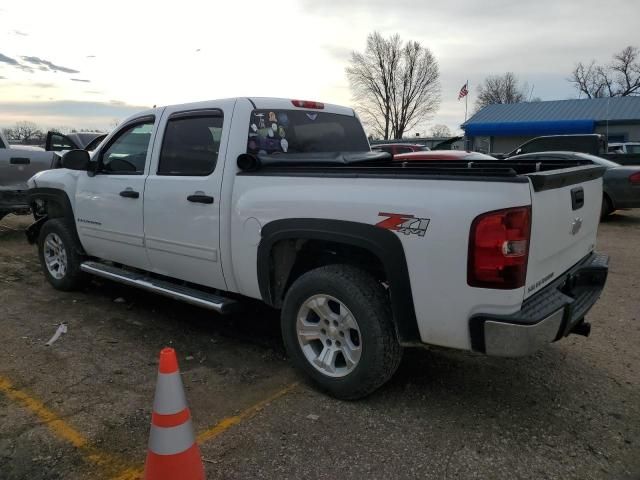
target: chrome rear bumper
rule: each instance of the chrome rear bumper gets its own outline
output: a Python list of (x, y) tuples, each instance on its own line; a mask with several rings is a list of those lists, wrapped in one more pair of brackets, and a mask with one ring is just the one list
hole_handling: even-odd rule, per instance
[(608, 272), (608, 257), (602, 254), (592, 253), (544, 289), (524, 302), (520, 311), (507, 316), (489, 315), (479, 314), (470, 319), (470, 331), (473, 350), (496, 356), (516, 357), (529, 355), (547, 344), (560, 339), (575, 330), (583, 333), (589, 330), (583, 325), (585, 316), (598, 299), (604, 287)]

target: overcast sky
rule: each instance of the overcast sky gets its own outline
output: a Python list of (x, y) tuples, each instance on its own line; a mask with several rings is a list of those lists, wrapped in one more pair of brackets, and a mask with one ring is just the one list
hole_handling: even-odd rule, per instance
[(351, 96), (344, 71), (351, 50), (363, 50), (367, 34), (376, 29), (385, 35), (398, 33), (405, 39), (417, 40), (432, 50), (441, 65), (442, 105), (436, 116), (420, 128), (424, 134), (432, 124), (443, 123), (455, 130), (464, 119), (464, 101), (457, 101), (458, 90), (469, 79), (471, 111), (478, 85), (486, 75), (513, 71), (533, 89), (533, 96), (545, 100), (575, 98), (577, 93), (566, 80), (575, 62), (595, 59), (606, 63), (613, 53), (630, 44), (640, 46), (640, 0), (547, 0), (527, 1), (507, 0), (428, 2), (421, 0), (356, 0), (202, 1), (182, 0), (178, 2), (112, 1), (96, 6), (94, 2), (67, 0), (48, 1), (4, 0), (0, 5), (0, 126), (8, 126), (19, 120), (32, 120), (44, 127), (60, 126), (109, 129), (116, 121), (148, 106), (236, 96), (280, 96), (351, 105)]

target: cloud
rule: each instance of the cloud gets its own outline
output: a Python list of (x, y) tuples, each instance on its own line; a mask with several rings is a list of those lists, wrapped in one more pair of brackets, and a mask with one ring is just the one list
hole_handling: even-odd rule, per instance
[(342, 46), (332, 45), (326, 45), (322, 47), (329, 53), (329, 55), (333, 58), (338, 61), (343, 62), (347, 61), (351, 58), (351, 54), (352, 50), (348, 48)]
[(37, 65), (40, 70), (47, 71), (47, 70), (56, 72), (71, 73), (80, 73), (79, 71), (66, 67), (56, 65), (48, 60), (41, 59), (37, 57), (33, 56), (21, 56), (22, 60), (33, 65)]
[(85, 79), (71, 78), (71, 80), (77, 82), (81, 82), (90, 83), (90, 80)]
[(0, 54), (0, 63), (4, 63), (14, 67), (20, 69), (29, 73), (33, 73), (33, 69), (31, 67), (24, 65), (21, 64), (16, 60), (1, 53)]
[(87, 55), (86, 58), (96, 58), (96, 55)]
[(28, 120), (44, 126), (51, 125), (72, 125), (77, 128), (91, 128), (108, 129), (115, 119), (121, 120), (135, 113), (150, 107), (146, 106), (132, 105), (121, 102), (117, 104), (102, 102), (59, 100), (60, 101), (0, 102), (0, 126), (11, 125), (17, 121)]
[(1, 78), (2, 80), (7, 78), (3, 76), (0, 76), (0, 80)]
[(54, 88), (55, 86), (54, 84), (50, 83), (31, 83), (33, 84), (29, 84), (29, 86), (37, 88)]
[(28, 36), (28, 34), (17, 30), (15, 30), (12, 32), (16, 35), (23, 36)]
[(10, 57), (6, 56), (1, 53), (0, 54), (0, 62), (15, 66), (19, 65), (19, 63), (14, 59)]

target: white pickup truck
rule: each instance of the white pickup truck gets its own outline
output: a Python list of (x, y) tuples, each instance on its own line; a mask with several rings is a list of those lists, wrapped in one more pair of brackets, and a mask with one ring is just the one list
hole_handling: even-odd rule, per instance
[(602, 167), (544, 162), (393, 162), (387, 154), (371, 152), (363, 129), (353, 109), (314, 102), (268, 98), (237, 98), (155, 108), (131, 117), (110, 134), (91, 155), (82, 149), (68, 152), (62, 159), (63, 168), (37, 173), (29, 182), (30, 202), (37, 220), (26, 233), (32, 242), (37, 242), (44, 275), (53, 286), (64, 291), (83, 285), (85, 274), (95, 275), (225, 313), (240, 306), (243, 298), (259, 299), (281, 311), (282, 335), (291, 360), (323, 389), (340, 398), (364, 397), (388, 380), (400, 362), (403, 347), (429, 344), (502, 356), (523, 356), (570, 333), (589, 334), (589, 324), (583, 320), (603, 289), (608, 269), (608, 257), (594, 252), (602, 193)]

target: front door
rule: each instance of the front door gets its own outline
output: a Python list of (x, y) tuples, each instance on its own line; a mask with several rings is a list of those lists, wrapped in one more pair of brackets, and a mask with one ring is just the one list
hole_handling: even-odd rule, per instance
[(147, 179), (144, 202), (145, 236), (147, 251), (153, 272), (210, 287), (226, 290), (219, 249), (220, 241), (220, 195), (229, 121), (224, 122), (224, 101), (219, 108), (184, 111), (169, 107), (165, 110), (160, 128), (164, 131), (163, 137), (156, 138), (152, 168)]
[(78, 180), (78, 186), (76, 192), (76, 220), (77, 230), (82, 244), (89, 255), (143, 269), (150, 269), (144, 246), (143, 201), (145, 182), (151, 151), (150, 147), (155, 121), (153, 116), (147, 116), (128, 123), (122, 127), (96, 155), (97, 167), (95, 175), (81, 175)]

